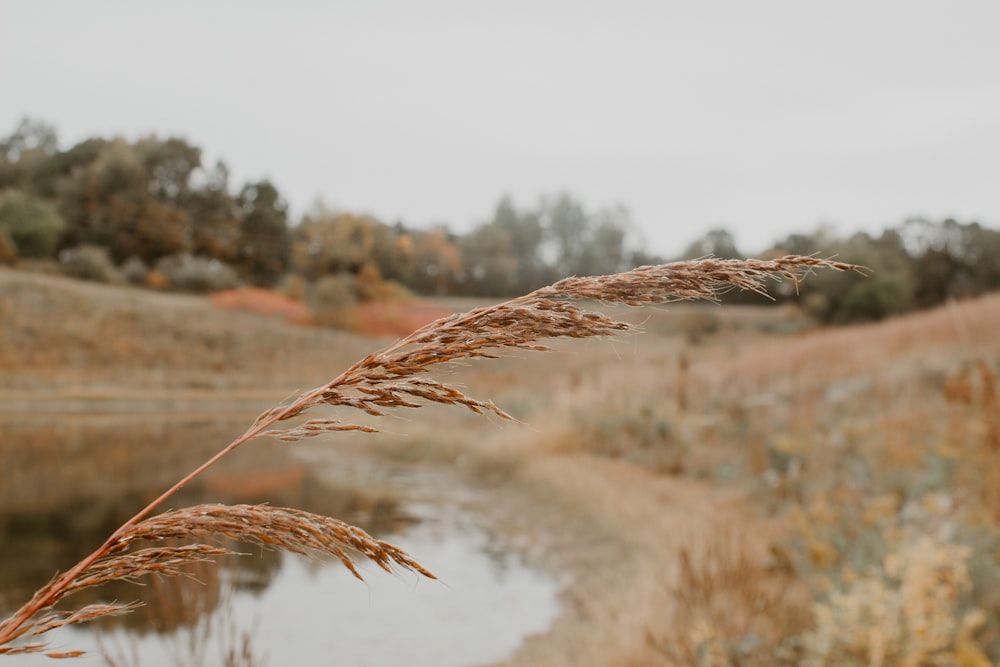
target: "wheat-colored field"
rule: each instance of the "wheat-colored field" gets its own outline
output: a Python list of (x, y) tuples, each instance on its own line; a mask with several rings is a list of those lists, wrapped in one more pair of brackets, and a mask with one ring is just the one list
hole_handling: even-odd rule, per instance
[[(447, 380), (499, 405), (519, 421), (514, 423), (434, 406), (371, 437), (352, 433), (349, 445), (332, 451), (321, 442), (306, 443), (310, 456), (365, 455), (450, 467), (496, 495), (503, 527), (557, 573), (564, 585), (562, 614), (548, 633), (529, 639), (507, 665), (996, 664), (1000, 658), (1000, 544), (996, 530), (1000, 515), (1000, 387), (1000, 294), (874, 325), (828, 330), (811, 328), (795, 310), (684, 304), (628, 312), (646, 333), (613, 339), (559, 342), (551, 353), (522, 352), (449, 370)], [(98, 401), (113, 408), (146, 396), (183, 401), (191, 409), (221, 410), (227, 400), (272, 403), (327, 380), (353, 362), (389, 342), (213, 309), (207, 299), (92, 285), (2, 270), (0, 276), (0, 399), (10, 410), (54, 401), (81, 411)]]

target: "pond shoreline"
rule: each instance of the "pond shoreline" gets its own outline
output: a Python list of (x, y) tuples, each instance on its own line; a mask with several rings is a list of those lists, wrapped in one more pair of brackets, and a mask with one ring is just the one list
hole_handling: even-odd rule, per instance
[[(475, 642), (454, 655), (478, 664), (512, 653), (526, 632), (541, 632), (558, 612), (557, 585), (514, 546), (503, 541), (507, 534), (492, 527), (496, 513), (481, 510), (494, 503), (484, 500), (478, 488), (464, 488), (462, 478), (445, 466), (387, 460), (363, 438), (357, 443), (323, 442), (289, 446), (278, 442), (261, 442), (204, 475), (203, 497), (178, 498), (182, 503), (215, 502), (262, 502), (299, 507), (294, 490), (265, 499), (259, 495), (285, 480), (311, 494), (301, 506), (344, 520), (425, 556), (444, 582), (410, 582), (410, 578), (390, 575), (359, 561), (367, 583), (359, 584), (335, 561), (321, 568), (311, 560), (276, 552), (266, 560), (287, 563), (300, 587), (305, 576), (312, 582), (301, 591), (271, 589), (284, 586), (279, 580), (269, 587), (268, 599), (282, 601), (287, 609), (269, 620), (270, 609), (256, 619), (240, 618), (259, 629), (256, 633), (297, 632), (299, 625), (308, 626), (310, 613), (298, 624), (294, 619), (302, 609), (295, 599), (312, 596), (311, 610), (337, 600), (327, 615), (368, 616), (380, 609), (377, 626), (396, 616), (397, 608), (420, 609), (418, 615), (433, 626), (434, 609), (459, 610), (455, 623), (470, 637), (484, 631), (479, 653)], [(131, 430), (150, 416), (131, 413), (92, 416), (56, 412), (58, 406), (48, 405), (47, 414), (57, 415), (58, 426), (34, 418), (0, 420), (10, 426), (10, 447), (19, 447), (26, 456), (39, 459), (36, 467), (19, 466), (23, 486), (39, 485), (32, 471), (53, 473), (53, 465), (71, 475), (97, 460), (106, 461), (122, 440), (126, 451), (151, 456), (171, 451), (170, 460), (123, 459), (113, 467), (101, 464), (98, 477), (86, 485), (44, 482), (46, 489), (72, 489), (79, 497), (32, 505), (30, 497), (13, 488), (5, 489), (23, 499), (19, 508), (8, 502), (9, 516), (23, 522), (34, 511), (49, 512), (43, 516), (74, 518), (75, 505), (94, 506), (88, 499), (120, 497), (121, 511), (128, 511), (135, 488), (122, 494), (111, 489), (116, 483), (138, 477), (159, 487), (164, 479), (150, 480), (136, 473), (147, 470), (172, 476), (171, 466), (184, 465), (225, 442), (217, 438), (227, 428), (209, 427), (218, 415), (163, 413), (142, 437), (130, 436)], [(411, 650), (426, 654), (425, 659), (411, 664), (467, 664), (453, 660), (439, 661), (450, 633), (445, 612), (437, 625), (443, 632), (420, 637), (407, 635), (409, 624), (405, 622), (393, 634), (392, 641), (408, 640)], [(56, 633), (50, 638), (60, 646), (93, 650), (90, 633)], [(361, 627), (353, 634), (315, 632), (310, 638), (327, 642), (348, 641), (374, 629)], [(106, 528), (96, 525), (72, 540), (84, 544), (100, 540)], [(220, 564), (198, 576), (208, 584), (226, 578)], [(42, 568), (65, 568), (77, 557), (65, 552)], [(12, 556), (31, 545), (12, 532)], [(10, 605), (30, 594), (31, 588), (19, 589), (15, 580)], [(491, 567), (501, 567), (502, 582), (489, 584), (487, 574)], [(393, 519), (386, 533), (386, 512), (412, 514), (412, 518)], [(119, 598), (137, 593), (130, 588), (108, 592)], [(48, 534), (48, 518), (38, 521), (38, 535)], [(487, 597), (470, 605), (469, 596), (493, 590)], [(548, 607), (550, 617), (524, 625)], [(313, 507), (319, 496), (328, 498), (329, 507)], [(261, 639), (264, 653), (282, 652)], [(253, 419), (243, 417), (225, 422), (240, 425)], [(154, 442), (154, 447), (135, 447), (128, 443)], [(144, 646), (152, 659), (159, 654), (155, 647)], [(515, 610), (527, 600), (533, 600), (532, 608)], [(349, 618), (343, 618), (341, 628), (350, 628)], [(11, 664), (36, 664), (26, 658)], [(525, 579), (538, 582), (523, 590)], [(490, 620), (476, 621), (481, 611)], [(185, 462), (171, 458), (184, 453)], [(489, 565), (498, 558), (503, 565)]]
[(283, 388), (275, 389), (235, 390), (166, 389), (80, 388), (78, 389), (0, 390), (0, 420), (15, 418), (22, 419), (34, 416), (105, 414), (126, 416), (131, 414), (168, 413), (175, 415), (200, 414), (244, 414), (255, 411), (262, 411), (279, 403), (287, 397), (296, 395), (300, 390)]

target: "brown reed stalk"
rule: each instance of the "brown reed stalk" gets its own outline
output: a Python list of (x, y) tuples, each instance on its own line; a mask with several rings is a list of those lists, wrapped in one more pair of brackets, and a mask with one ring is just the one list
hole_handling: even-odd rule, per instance
[[(856, 266), (812, 257), (788, 256), (772, 260), (724, 260), (712, 258), (641, 267), (615, 275), (569, 278), (504, 303), (446, 317), (421, 328), (382, 351), (363, 358), (331, 381), (261, 414), (247, 431), (184, 477), (112, 533), (99, 548), (45, 586), (0, 626), (0, 656), (46, 651), (45, 642), (32, 639), (59, 627), (133, 610), (134, 604), (93, 604), (71, 612), (53, 610), (55, 605), (71, 593), (112, 581), (152, 575), (183, 576), (185, 566), (233, 552), (204, 544), (132, 549), (133, 543), (206, 536), (229, 537), (301, 553), (320, 552), (335, 556), (360, 579), (353, 557), (359, 553), (390, 572), (395, 566), (435, 578), (405, 551), (337, 520), (299, 510), (258, 505), (203, 505), (146, 517), (197, 476), (242, 445), (264, 434), (292, 442), (339, 431), (375, 432), (376, 428), (325, 417), (284, 424), (319, 406), (350, 407), (374, 416), (383, 416), (388, 408), (415, 408), (427, 403), (462, 406), (476, 413), (490, 413), (504, 420), (513, 418), (490, 401), (477, 399), (428, 375), (435, 367), (460, 360), (497, 357), (504, 349), (549, 350), (541, 341), (548, 338), (611, 336), (631, 330), (633, 326), (579, 306), (577, 300), (636, 306), (697, 299), (715, 300), (726, 289), (750, 290), (764, 294), (766, 278), (799, 280), (814, 269), (859, 270)], [(52, 657), (74, 657), (81, 652), (47, 653)]]

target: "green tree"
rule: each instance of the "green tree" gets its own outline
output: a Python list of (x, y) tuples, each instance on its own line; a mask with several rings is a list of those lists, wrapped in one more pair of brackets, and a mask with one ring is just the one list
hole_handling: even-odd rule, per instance
[(554, 198), (543, 198), (539, 208), (539, 217), (543, 226), (545, 242), (542, 253), (553, 258), (550, 263), (551, 271), (543, 282), (567, 275), (595, 275), (615, 272), (628, 267), (625, 259), (630, 256), (625, 244), (626, 233), (632, 226), (628, 210), (620, 205), (604, 209), (595, 213), (589, 213), (580, 202), (568, 194), (563, 193)]
[(801, 232), (793, 233), (776, 243), (766, 254), (769, 256), (778, 257), (789, 254), (829, 256), (834, 246), (842, 243), (843, 239), (839, 238), (832, 226), (824, 224), (816, 227), (810, 232)]
[(471, 295), (497, 297), (510, 295), (518, 281), (518, 273), (519, 261), (516, 255), (510, 232), (505, 228), (493, 223), (488, 223), (479, 226), (461, 238), (459, 245), (464, 267), (462, 285), (463, 292)]
[(737, 259), (745, 257), (737, 248), (734, 237), (729, 230), (722, 228), (713, 228), (701, 237), (690, 243), (682, 254), (681, 259), (693, 259), (710, 256), (722, 259)]
[(66, 224), (52, 205), (40, 199), (31, 196), (19, 189), (8, 189), (0, 193), (0, 234), (5, 234), (10, 240), (17, 255), (23, 258), (50, 258), (54, 255)]
[(968, 259), (971, 276), (978, 293), (1000, 289), (1000, 230), (991, 229), (973, 221), (967, 228), (969, 250)]
[(937, 223), (924, 219), (912, 219), (905, 222), (898, 232), (905, 241), (912, 258), (917, 279), (915, 302), (921, 307), (929, 307), (943, 302), (948, 299), (972, 296), (1000, 287), (1000, 258), (996, 254), (1000, 249), (1000, 232), (986, 228), (975, 222), (964, 224), (952, 219)]
[(510, 195), (506, 195), (497, 203), (491, 224), (506, 234), (508, 241), (508, 249), (516, 265), (513, 269), (514, 275), (509, 281), (508, 291), (519, 293), (526, 293), (550, 282), (550, 275), (546, 269), (542, 255), (542, 245), (546, 234), (541, 219), (541, 211), (537, 210), (518, 211)]
[(466, 235), (459, 242), (464, 270), (460, 283), (463, 293), (479, 295), (500, 296), (527, 292), (567, 275), (592, 275), (613, 273), (637, 265), (630, 262), (648, 257), (629, 250), (625, 243), (628, 230), (633, 226), (625, 206), (613, 206), (591, 214), (580, 202), (565, 192), (554, 197), (543, 197), (534, 210), (518, 210), (509, 196), (502, 198), (496, 207), (493, 218)]
[(905, 312), (909, 309), (912, 303), (912, 295), (908, 282), (902, 273), (890, 273), (886, 275), (873, 275), (867, 281), (856, 282), (850, 286), (838, 301), (832, 318), (838, 325), (881, 320), (888, 316)]
[(81, 142), (64, 151), (60, 151), (43, 161), (39, 161), (22, 182), (23, 187), (27, 189), (34, 195), (48, 199), (54, 199), (58, 197), (61, 182), (70, 177), (73, 172), (79, 169), (83, 169), (94, 162), (109, 143), (106, 139), (92, 138)]
[(846, 240), (837, 241), (824, 238), (824, 254), (835, 255), (839, 260), (867, 267), (873, 274), (866, 277), (850, 271), (831, 280), (829, 275), (816, 275), (817, 281), (810, 280), (798, 287), (795, 297), (801, 301), (809, 313), (823, 322), (843, 324), (879, 320), (889, 316), (904, 313), (912, 309), (914, 304), (914, 280), (911, 263), (900, 235), (890, 230), (875, 238), (866, 233), (858, 233)]
[(12, 134), (0, 141), (0, 189), (15, 186), (23, 187), (31, 180), (33, 172), (58, 151), (58, 137), (54, 127), (37, 119), (23, 118)]
[(139, 140), (134, 145), (133, 150), (143, 165), (147, 175), (149, 192), (160, 201), (177, 205), (182, 204), (189, 193), (191, 176), (201, 165), (201, 150), (179, 138), (170, 138), (162, 141), (153, 135)]
[(284, 273), (289, 259), (291, 246), (288, 225), (287, 206), (276, 187), (267, 180), (245, 184), (236, 199), (243, 215), (240, 230), (240, 254), (237, 265), (242, 275), (252, 283), (263, 286), (272, 286)]
[(616, 273), (630, 267), (625, 266), (626, 251), (625, 246), (626, 231), (631, 225), (628, 210), (622, 206), (616, 206), (601, 211), (592, 218), (586, 243), (578, 260), (577, 273), (581, 275), (598, 275)]
[(584, 259), (590, 223), (586, 212), (582, 204), (567, 193), (562, 193), (553, 198), (543, 198), (540, 208), (547, 239), (553, 250), (554, 259), (552, 264), (555, 274), (560, 277), (579, 274)]

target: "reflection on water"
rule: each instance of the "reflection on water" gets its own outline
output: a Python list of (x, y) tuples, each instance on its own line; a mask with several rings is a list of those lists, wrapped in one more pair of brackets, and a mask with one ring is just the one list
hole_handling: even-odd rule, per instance
[[(441, 484), (430, 474), (414, 474), (412, 464), (399, 488), (424, 487), (419, 504), (393, 494), (394, 484), (332, 482), (319, 465), (299, 460), (274, 442), (253, 442), (188, 487), (169, 505), (176, 507), (205, 502), (260, 502), (297, 507), (347, 520), (377, 536), (402, 545), (443, 578), (443, 583), (384, 573), (364, 563), (365, 583), (358, 582), (338, 563), (319, 562), (243, 545), (235, 547), (253, 555), (228, 559), (223, 567), (199, 566), (191, 579), (149, 580), (145, 586), (122, 583), (82, 592), (71, 600), (75, 606), (98, 600), (143, 600), (145, 609), (101, 623), (101, 637), (113, 653), (137, 651), (141, 665), (222, 664), (222, 650), (238, 643), (243, 633), (251, 632), (255, 655), (271, 664), (323, 664), (380, 665), (386, 664), (469, 665), (499, 659), (513, 651), (525, 635), (544, 630), (557, 613), (555, 582), (491, 539), (488, 527), (454, 501), (455, 496), (426, 492)], [(0, 459), (5, 470), (0, 488), (0, 615), (6, 615), (60, 569), (75, 563), (140, 507), (238, 433), (251, 421), (245, 414), (228, 419), (181, 418), (155, 419), (97, 416), (0, 422)], [(94, 627), (53, 634), (57, 649), (97, 649)], [(52, 664), (42, 657), (5, 659), (11, 665)]]

